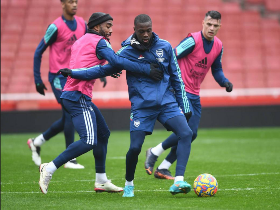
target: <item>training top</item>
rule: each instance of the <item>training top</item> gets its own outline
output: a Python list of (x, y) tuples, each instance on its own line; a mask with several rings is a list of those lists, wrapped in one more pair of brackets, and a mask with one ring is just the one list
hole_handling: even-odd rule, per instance
[[(107, 61), (104, 59), (98, 59), (96, 51), (96, 47), (98, 43), (103, 37), (95, 34), (93, 34), (88, 33), (74, 43), (71, 49), (71, 56), (69, 68), (71, 69), (75, 69), (83, 67), (83, 68), (87, 68), (98, 65), (102, 65)], [(85, 95), (86, 95), (91, 98), (92, 98), (92, 92), (93, 86), (95, 82), (95, 79), (91, 80), (81, 80), (68, 77), (65, 85), (63, 91), (78, 91)]]
[(51, 24), (49, 25), (43, 38), (36, 49), (34, 57), (34, 75), (35, 83), (42, 83), (40, 68), (41, 64), (42, 55), (49, 45), (50, 46), (49, 63), (49, 80), (51, 83), (56, 75), (56, 73), (59, 69), (69, 67), (70, 55), (71, 51), (71, 47), (76, 40), (86, 33), (87, 29), (85, 21), (80, 17), (74, 15), (74, 20), (66, 20), (63, 15), (58, 18)]
[(224, 83), (229, 81), (224, 75), (221, 62), (223, 50), (222, 42), (216, 37), (211, 41), (206, 40), (203, 35), (201, 31), (193, 33), (189, 34), (187, 38), (182, 41), (174, 50), (178, 60), (178, 63), (182, 72), (182, 79), (184, 80), (186, 92), (193, 93), (191, 94), (199, 95), (200, 90), (200, 86), (204, 79), (211, 66), (213, 76), (220, 86), (224, 87)]

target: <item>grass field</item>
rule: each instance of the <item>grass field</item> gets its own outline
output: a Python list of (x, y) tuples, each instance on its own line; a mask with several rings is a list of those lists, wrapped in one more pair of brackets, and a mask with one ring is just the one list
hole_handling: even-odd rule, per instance
[[(145, 151), (150, 147), (154, 146), (166, 138), (170, 133), (160, 130), (155, 131), (152, 136), (147, 136), (140, 155), (134, 182), (135, 186), (135, 198), (122, 198), (122, 194), (95, 193), (93, 189), (95, 176), (94, 159), (91, 152), (79, 157), (78, 161), (87, 167), (83, 170), (77, 170), (61, 168), (55, 172), (49, 186), (47, 195), (42, 194), (38, 185), (39, 174), (38, 169), (31, 160), (31, 154), (26, 143), (27, 139), (38, 134), (1, 135), (1, 209), (76, 209), (134, 209), (236, 209), (280, 209), (280, 128), (258, 128), (254, 129), (201, 129), (197, 139), (192, 145), (192, 150), (185, 176), (186, 181), (192, 184), (194, 179), (201, 173), (210, 173), (215, 176), (219, 184), (218, 192), (214, 197), (206, 198), (198, 198), (193, 191), (187, 194), (171, 195), (168, 190), (173, 180), (159, 180), (146, 174), (144, 169)], [(124, 186), (125, 164), (125, 156), (129, 146), (129, 132), (112, 132), (109, 142), (106, 167), (108, 177), (118, 186)], [(43, 162), (49, 162), (65, 149), (64, 136), (60, 134), (43, 145), (41, 154)], [(166, 151), (158, 160), (156, 167), (167, 154)], [(171, 171), (173, 175), (176, 166), (172, 166)]]

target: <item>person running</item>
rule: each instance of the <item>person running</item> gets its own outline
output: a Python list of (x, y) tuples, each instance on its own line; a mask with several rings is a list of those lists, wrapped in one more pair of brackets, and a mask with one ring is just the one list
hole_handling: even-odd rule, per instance
[[(201, 106), (199, 93), (200, 91), (200, 86), (209, 70), (210, 66), (211, 68), (212, 74), (217, 83), (222, 87), (225, 87), (226, 92), (231, 92), (233, 88), (233, 84), (224, 76), (222, 65), (223, 46), (221, 41), (216, 36), (221, 26), (221, 14), (217, 11), (208, 11), (205, 16), (202, 22), (202, 31), (188, 34), (186, 38), (182, 40), (178, 46), (173, 49), (178, 61), (179, 66), (182, 72), (182, 78), (185, 84), (185, 92), (190, 102), (190, 107), (192, 115), (188, 123), (193, 133), (192, 140), (193, 142), (196, 138), (201, 116)], [(158, 157), (167, 149), (172, 146), (169, 142), (173, 142), (178, 137), (173, 133), (164, 141), (153, 148), (149, 148), (146, 152), (145, 170), (150, 176), (153, 172), (153, 169)], [(169, 154), (157, 168), (154, 173), (154, 177), (161, 179), (174, 179), (169, 170), (170, 166), (176, 161), (177, 157), (176, 152), (179, 146), (173, 146)]]

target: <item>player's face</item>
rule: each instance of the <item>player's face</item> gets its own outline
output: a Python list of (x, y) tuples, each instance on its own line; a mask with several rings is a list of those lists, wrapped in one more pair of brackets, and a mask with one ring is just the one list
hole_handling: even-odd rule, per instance
[(107, 38), (108, 40), (111, 35), (113, 31), (112, 26), (113, 28), (113, 21), (111, 20), (109, 20), (99, 25), (99, 29), (98, 33), (103, 36)]
[(209, 16), (205, 18), (202, 23), (203, 27), (202, 32), (205, 38), (210, 41), (213, 40), (221, 26), (221, 20), (213, 19)]
[(144, 45), (148, 45), (152, 36), (152, 24), (151, 22), (147, 22), (145, 23), (137, 23), (134, 28), (134, 30), (138, 39), (139, 42)]
[(77, 10), (77, 8), (78, 0), (65, 0), (62, 2), (62, 6), (67, 15), (72, 16), (76, 14)]

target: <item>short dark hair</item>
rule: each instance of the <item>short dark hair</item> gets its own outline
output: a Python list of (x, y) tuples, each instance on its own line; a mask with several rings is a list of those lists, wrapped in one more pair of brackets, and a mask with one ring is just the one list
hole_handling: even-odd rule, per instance
[(213, 19), (221, 20), (221, 15), (218, 11), (210, 10), (212, 11), (208, 11), (205, 15), (205, 18), (209, 16)]
[(137, 16), (136, 16), (134, 20), (134, 25), (135, 27), (137, 23), (141, 23), (152, 22), (151, 18), (147, 15), (145, 14), (141, 14)]

